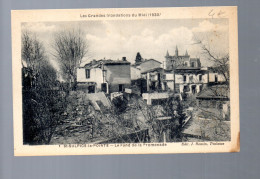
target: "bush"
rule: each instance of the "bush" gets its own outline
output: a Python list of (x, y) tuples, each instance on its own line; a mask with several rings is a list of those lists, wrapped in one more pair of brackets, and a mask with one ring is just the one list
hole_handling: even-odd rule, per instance
[(117, 113), (121, 113), (125, 112), (126, 109), (128, 104), (128, 100), (122, 96), (118, 97), (117, 97), (112, 100), (112, 104), (113, 104), (115, 108), (115, 112)]

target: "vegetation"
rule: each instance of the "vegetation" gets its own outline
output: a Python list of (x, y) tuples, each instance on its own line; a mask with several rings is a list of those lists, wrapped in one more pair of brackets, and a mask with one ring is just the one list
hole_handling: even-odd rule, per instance
[(23, 125), (23, 131), (24, 143), (36, 144), (43, 143), (48, 144), (50, 141), (53, 134), (58, 123), (61, 118), (60, 113), (61, 115), (64, 103), (62, 102), (63, 98), (61, 97), (61, 93), (54, 89), (55, 86), (57, 86), (57, 78), (55, 69), (51, 66), (45, 54), (44, 48), (41, 42), (31, 33), (25, 31), (22, 35), (22, 59), (25, 64), (23, 68)]
[(142, 62), (143, 59), (140, 53), (141, 52), (137, 52), (136, 58), (135, 61), (137, 65), (139, 63)]
[(75, 90), (77, 85), (76, 81), (77, 73), (77, 66), (78, 68), (81, 63), (84, 56), (85, 57), (88, 53), (89, 52), (88, 45), (84, 37), (84, 35), (83, 31), (79, 30), (72, 29), (72, 30), (61, 31), (55, 34), (54, 40), (53, 43), (53, 55), (57, 60), (59, 62), (62, 73), (63, 79), (71, 86), (69, 86), (71, 90)]

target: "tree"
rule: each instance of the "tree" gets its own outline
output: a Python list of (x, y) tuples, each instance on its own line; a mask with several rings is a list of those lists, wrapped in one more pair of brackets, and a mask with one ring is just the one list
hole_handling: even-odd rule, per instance
[(137, 53), (135, 61), (136, 65), (137, 64), (143, 61), (141, 60), (143, 59), (140, 53), (141, 52), (137, 52)]
[[(54, 89), (57, 87), (57, 81), (56, 70), (53, 68), (45, 54), (45, 51), (42, 42), (35, 36), (37, 35), (25, 30), (22, 35), (22, 61), (26, 61), (26, 66), (23, 66), (23, 92), (23, 135), (24, 143), (35, 144), (49, 143), (58, 123), (60, 119), (60, 115), (62, 112), (64, 103), (63, 102), (59, 91)], [(26, 76), (30, 76), (29, 80), (33, 81), (34, 85), (30, 82), (25, 83)]]
[(82, 58), (87, 55), (89, 50), (87, 42), (85, 38), (84, 39), (84, 34), (80, 29), (78, 30), (73, 29), (71, 30), (67, 30), (61, 31), (55, 34), (54, 40), (53, 43), (53, 48), (54, 52), (53, 53), (54, 57), (58, 60), (63, 76), (64, 79), (69, 83), (70, 87), (71, 90), (75, 90), (76, 87), (77, 69), (81, 63), (82, 62)]
[(117, 97), (112, 100), (112, 104), (114, 105), (115, 111), (115, 112), (119, 114), (125, 112), (125, 111), (127, 107), (128, 102), (126, 98), (122, 96), (118, 97)]
[[(220, 100), (217, 102), (221, 102), (225, 99), (229, 101), (229, 96), (230, 90), (229, 86), (230, 78), (230, 71), (229, 67), (230, 65), (229, 56), (229, 52), (223, 52), (217, 55), (217, 53), (210, 47), (210, 43), (205, 40), (201, 38), (195, 37), (195, 44), (199, 45), (203, 53), (207, 58), (211, 62), (213, 62), (213, 66), (211, 68), (213, 71), (223, 76), (225, 80), (225, 84), (221, 85), (220, 84), (209, 86), (205, 89), (209, 96), (217, 97), (212, 101)], [(197, 108), (200, 112), (199, 114), (201, 118), (206, 119), (202, 122), (201, 123), (201, 136), (209, 140), (216, 141), (223, 140), (221, 141), (230, 140), (230, 126), (225, 121), (231, 117), (227, 113), (227, 116), (223, 116), (223, 112), (224, 112), (222, 108), (210, 107), (205, 108), (198, 104)], [(228, 101), (227, 103), (228, 107), (230, 105)], [(216, 99), (220, 97), (223, 99)]]
[(181, 129), (183, 127), (184, 121), (186, 117), (186, 114), (184, 113), (183, 106), (180, 101), (178, 101), (177, 108), (176, 113), (177, 111), (177, 116), (179, 124), (179, 127), (177, 128)]
[(216, 55), (210, 47), (209, 43), (208, 43), (204, 41), (198, 37), (194, 37), (195, 44), (199, 45), (201, 49), (203, 54), (206, 55), (207, 59), (212, 62), (213, 62), (213, 67), (214, 71), (215, 71), (220, 74), (225, 78), (225, 82), (229, 85), (230, 76), (229, 63), (229, 52), (223, 53), (221, 54), (223, 55)]
[(144, 102), (139, 102), (139, 109), (142, 113), (146, 124), (149, 129), (149, 133), (152, 142), (163, 142), (165, 138), (167, 141), (169, 137), (170, 142), (175, 137), (178, 125), (178, 123), (175, 115), (174, 112), (176, 109), (176, 101), (173, 96), (172, 96), (165, 100), (161, 101), (158, 105), (148, 105)]
[(36, 38), (36, 34), (34, 34), (31, 32), (27, 30), (24, 30), (22, 33), (22, 60), (27, 63), (26, 64), (28, 68), (29, 69), (30, 69), (32, 73), (31, 74), (35, 81), (36, 82), (37, 82), (37, 78), (39, 74), (39, 69), (40, 71), (41, 64), (47, 62), (45, 61), (46, 59), (45, 50), (42, 43)]

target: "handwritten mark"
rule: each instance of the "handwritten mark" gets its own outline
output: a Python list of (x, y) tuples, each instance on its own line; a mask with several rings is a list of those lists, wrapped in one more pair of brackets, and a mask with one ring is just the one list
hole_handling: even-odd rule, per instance
[(213, 18), (215, 14), (213, 9), (207, 14)]
[(220, 10), (217, 15), (218, 15), (219, 18), (222, 18), (224, 16), (225, 12)]
[(217, 17), (222, 18), (226, 17), (225, 16), (225, 12), (221, 10), (216, 14), (216, 12), (215, 13), (214, 9), (211, 9), (209, 13), (207, 14), (213, 19), (215, 15), (217, 15)]

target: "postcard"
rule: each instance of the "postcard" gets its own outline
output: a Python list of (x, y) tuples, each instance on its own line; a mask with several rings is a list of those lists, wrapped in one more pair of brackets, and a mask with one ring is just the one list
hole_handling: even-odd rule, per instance
[(79, 155), (139, 154), (239, 152), (240, 148), (238, 56), (238, 40), (237, 7), (232, 6), (218, 7), (183, 7), (149, 8), (91, 9), (22, 10), (15, 10), (11, 11), (12, 19), (13, 118), (14, 138), (14, 156)]

